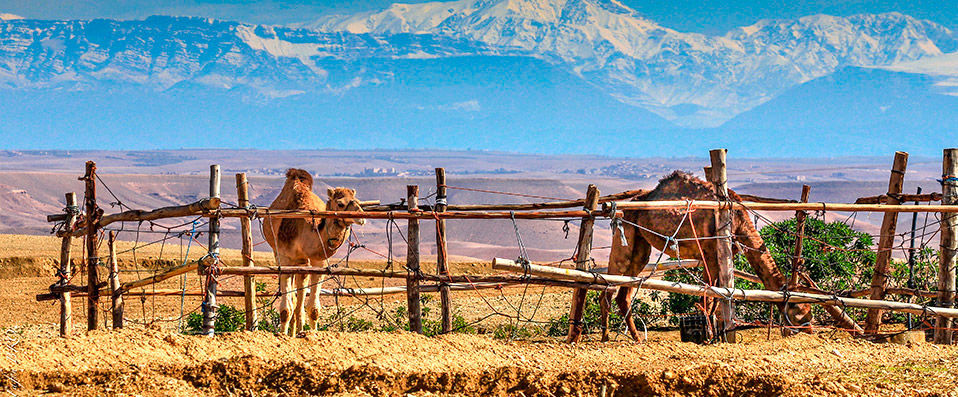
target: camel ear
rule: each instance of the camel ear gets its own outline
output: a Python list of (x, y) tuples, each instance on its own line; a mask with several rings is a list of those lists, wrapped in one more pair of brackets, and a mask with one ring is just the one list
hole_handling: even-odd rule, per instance
[(334, 195), (335, 190), (332, 188), (327, 188), (327, 194), (329, 199), (332, 199)]
[(348, 189), (348, 190), (354, 198), (356, 195), (356, 191), (357, 190), (349, 188), (351, 189)]

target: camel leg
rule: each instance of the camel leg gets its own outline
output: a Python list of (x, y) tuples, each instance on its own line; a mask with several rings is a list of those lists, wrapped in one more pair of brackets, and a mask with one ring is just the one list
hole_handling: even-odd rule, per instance
[(609, 319), (608, 320), (610, 306), (613, 293), (611, 289), (608, 289), (601, 292), (600, 299), (600, 304), (601, 326), (602, 332), (601, 341), (605, 342), (610, 340), (609, 335), (608, 327)]
[[(648, 241), (636, 234), (632, 242), (632, 254), (629, 267), (625, 274), (634, 276), (640, 274), (649, 262), (652, 248)], [(626, 324), (631, 337), (635, 340), (639, 342), (639, 335), (631, 311), (632, 297), (635, 291), (635, 287), (619, 287), (619, 291), (616, 297), (616, 301), (621, 315)]]
[(307, 315), (307, 324), (310, 330), (316, 330), (319, 317), (319, 310), (321, 306), (320, 299), (320, 293), (322, 286), (321, 276), (317, 274), (311, 274), (309, 280), (309, 285), (310, 291), (306, 309)]
[(294, 277), (296, 292), (296, 303), (293, 318), (295, 322), (295, 332), (292, 334), (295, 335), (303, 331), (303, 327), (305, 318), (305, 306), (304, 306), (306, 298), (305, 275), (299, 274)]
[(286, 274), (279, 274), (280, 310), (280, 314), (281, 332), (284, 334), (289, 334), (290, 328), (290, 317), (291, 295), (289, 290), (290, 288), (290, 275)]
[[(623, 234), (613, 230), (613, 238), (609, 261), (608, 274), (617, 275), (626, 274), (634, 256), (636, 235), (636, 227), (627, 224), (623, 224)], [(610, 289), (601, 293), (600, 298), (600, 322), (602, 330), (602, 334), (601, 341), (609, 341), (608, 322), (609, 309), (611, 305), (611, 301), (614, 291)]]
[(636, 341), (640, 341), (637, 329), (629, 312), (632, 296), (635, 289), (634, 287), (621, 286), (618, 290), (615, 300), (619, 309), (619, 311), (624, 317), (630, 336)]

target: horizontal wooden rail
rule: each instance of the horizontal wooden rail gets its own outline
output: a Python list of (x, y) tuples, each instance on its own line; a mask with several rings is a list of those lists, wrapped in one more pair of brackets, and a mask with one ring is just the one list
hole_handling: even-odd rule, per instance
[(917, 314), (937, 315), (952, 318), (958, 318), (958, 309), (925, 306), (909, 303), (879, 300), (869, 300), (800, 292), (789, 292), (762, 290), (746, 290), (697, 285), (634, 277), (598, 274), (571, 269), (565, 269), (531, 264), (523, 265), (507, 259), (495, 258), (493, 262), (493, 269), (534, 275), (550, 279), (582, 282), (592, 284), (623, 285), (639, 286), (643, 288), (697, 296), (707, 296), (720, 299), (726, 299), (730, 297), (735, 300), (746, 301), (777, 302), (828, 304), (849, 307), (872, 308)]
[(198, 263), (194, 261), (170, 269), (158, 274), (130, 282), (122, 283), (118, 289), (122, 293), (138, 288), (157, 283), (183, 274), (195, 271), (198, 269)]
[[(516, 211), (572, 208), (583, 207), (585, 203), (584, 199), (576, 200), (533, 203), (509, 204), (479, 204), (449, 205), (445, 208), (449, 211)], [(612, 201), (623, 200), (647, 193), (648, 190), (636, 189), (600, 197), (598, 202), (603, 203)], [(406, 204), (390, 204), (392, 205), (368, 206), (363, 206), (363, 211), (380, 211), (407, 210)], [(423, 211), (431, 211), (434, 209), (429, 205), (419, 205), (419, 209)]]
[(616, 202), (616, 208), (620, 210), (658, 210), (691, 208), (692, 209), (717, 209), (730, 207), (735, 210), (786, 211), (815, 211), (820, 210), (829, 211), (852, 212), (935, 212), (958, 213), (958, 205), (899, 205), (865, 204), (821, 203), (745, 203), (710, 201), (689, 201), (675, 200), (671, 201), (640, 201)]
[(768, 203), (796, 203), (799, 201), (788, 199), (769, 198), (760, 196), (752, 195), (737, 193), (742, 200), (747, 202)]
[[(359, 288), (344, 288), (320, 289), (320, 296), (339, 296), (343, 297), (354, 296), (371, 296), (401, 294), (406, 292), (406, 286), (399, 286), (395, 287)], [(200, 290), (190, 291), (185, 291), (178, 289), (145, 289), (125, 292), (124, 296), (204, 296), (205, 292)], [(471, 284), (459, 283), (447, 284), (451, 290), (457, 291), (499, 288), (518, 285), (518, 282), (479, 282)], [(218, 297), (244, 297), (246, 292), (237, 290), (220, 290), (216, 293)], [(439, 292), (440, 284), (428, 284), (420, 287), (422, 292)], [(279, 296), (278, 292), (260, 292), (258, 296), (272, 297)], [(73, 294), (74, 298), (86, 296), (86, 291)]]
[[(376, 212), (346, 211), (319, 211), (297, 210), (272, 210), (265, 208), (258, 208), (250, 210), (236, 209), (224, 209), (215, 214), (209, 214), (205, 216), (240, 217), (255, 216), (265, 218), (285, 219), (290, 218), (309, 219), (313, 218), (352, 219), (502, 219), (526, 219), (579, 218), (587, 216), (605, 216), (607, 211), (586, 211), (582, 210), (568, 211), (503, 212), (475, 211), (456, 211), (436, 212), (420, 211), (416, 212), (398, 211)], [(617, 211), (617, 216), (622, 216), (621, 211)]]
[[(149, 221), (162, 219), (202, 215), (207, 214), (219, 208), (220, 204), (220, 198), (208, 198), (186, 205), (165, 207), (149, 211), (143, 210), (131, 210), (119, 213), (102, 216), (98, 222), (98, 226), (101, 228), (113, 223), (127, 221), (132, 222)], [(84, 235), (87, 229), (86, 225), (82, 225), (77, 229), (72, 231), (72, 236), (76, 237)], [(57, 233), (58, 237), (62, 237), (69, 231), (69, 227)]]
[[(936, 193), (920, 194), (897, 194), (891, 195), (900, 202), (920, 202), (941, 201), (942, 197), (942, 193), (934, 192)], [(854, 204), (886, 204), (890, 195), (884, 193), (884, 195), (864, 197), (858, 198)]]

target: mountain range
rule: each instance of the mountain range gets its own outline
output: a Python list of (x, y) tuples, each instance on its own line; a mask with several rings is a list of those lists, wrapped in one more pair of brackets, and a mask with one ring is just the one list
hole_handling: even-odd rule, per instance
[(898, 13), (839, 16), (816, 15), (790, 20), (764, 20), (717, 35), (681, 32), (664, 27), (613, 0), (460, 0), (417, 4), (395, 4), (384, 10), (350, 15), (332, 15), (294, 26), (264, 26), (208, 19), (160, 16), (130, 21), (106, 20), (61, 21), (27, 20), (6, 14), (0, 21), (0, 129), (7, 147), (143, 147), (137, 145), (263, 147), (425, 147), (501, 149), (534, 152), (587, 152), (626, 155), (687, 154), (718, 143), (751, 155), (809, 155), (774, 146), (783, 134), (800, 136), (801, 142), (838, 144), (811, 154), (845, 154), (850, 146), (875, 154), (877, 148), (855, 143), (874, 136), (893, 138), (913, 150), (936, 153), (958, 123), (958, 35), (946, 27)]

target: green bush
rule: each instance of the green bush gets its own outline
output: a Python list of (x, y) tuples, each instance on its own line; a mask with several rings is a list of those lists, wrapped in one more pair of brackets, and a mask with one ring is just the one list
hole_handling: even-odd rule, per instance
[[(214, 318), (214, 333), (234, 332), (242, 330), (245, 325), (245, 312), (228, 305), (219, 305)], [(203, 318), (201, 313), (193, 312), (188, 315), (187, 320), (187, 328), (183, 333), (192, 334), (201, 334), (203, 329)]]
[[(863, 287), (870, 282), (875, 262), (876, 254), (873, 250), (873, 240), (870, 235), (856, 231), (842, 222), (833, 222), (827, 223), (819, 219), (808, 217), (805, 223), (805, 237), (803, 241), (803, 251), (804, 265), (810, 276), (823, 290), (830, 291), (848, 290)], [(797, 221), (793, 218), (761, 228), (760, 233), (776, 264), (790, 278), (791, 265), (796, 239)]]
[[(855, 230), (841, 222), (827, 222), (810, 217), (806, 219), (803, 246), (804, 265), (810, 276), (823, 290), (838, 291), (862, 288), (869, 284), (874, 269), (875, 253), (872, 249), (873, 240), (870, 235)], [(787, 279), (791, 277), (792, 260), (796, 239), (797, 221), (793, 217), (764, 227), (759, 231), (775, 263)], [(695, 312), (695, 302), (701, 302), (701, 297), (679, 294), (652, 292), (651, 297), (654, 302), (660, 303), (659, 314), (667, 316), (671, 325), (678, 325), (677, 315)], [(756, 302), (736, 302), (736, 316), (745, 321), (767, 321), (771, 304)], [(665, 272), (663, 279), (669, 281), (698, 284), (692, 273), (703, 279), (702, 270), (676, 269)], [(754, 272), (744, 255), (737, 255), (733, 262), (736, 269), (748, 272)], [(736, 287), (746, 289), (762, 289), (763, 285), (736, 278)], [(830, 319), (819, 306), (814, 306), (814, 313), (822, 319)]]

